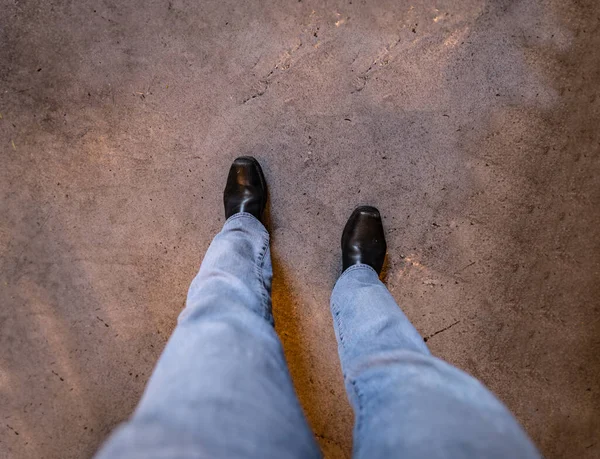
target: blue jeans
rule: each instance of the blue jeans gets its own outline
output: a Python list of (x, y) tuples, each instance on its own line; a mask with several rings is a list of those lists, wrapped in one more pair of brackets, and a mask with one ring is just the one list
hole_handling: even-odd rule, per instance
[[(262, 224), (250, 214), (240, 213), (229, 218), (210, 246), (188, 293), (187, 304), (131, 419), (116, 430), (96, 458), (319, 458), (321, 454), (296, 397), (280, 341), (273, 327), (270, 296), (272, 273), (268, 233)], [(356, 416), (353, 456), (357, 458), (538, 458), (538, 452), (511, 414), (488, 390), (472, 377), (431, 355), (423, 340), (396, 303), (373, 269), (366, 265), (356, 265), (346, 270), (336, 284), (330, 301), (346, 388)]]

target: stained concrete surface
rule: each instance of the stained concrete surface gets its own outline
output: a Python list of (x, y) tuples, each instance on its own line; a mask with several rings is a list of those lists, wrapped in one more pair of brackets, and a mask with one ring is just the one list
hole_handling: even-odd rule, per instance
[(275, 269), (274, 312), (299, 397), (327, 458), (349, 457), (353, 416), (345, 396), (328, 305), (330, 290), (340, 270), (339, 237), (346, 218), (356, 204), (376, 204), (384, 215), (389, 247), (387, 286), (436, 354), (481, 379), (509, 406), (547, 457), (600, 457), (600, 319), (600, 192), (599, 163), (600, 4), (594, 1), (364, 1), (257, 0), (249, 1), (0, 1), (1, 268), (0, 308), (0, 458), (78, 458), (91, 456), (111, 429), (131, 413), (182, 308), (188, 286), (211, 239), (223, 223), (221, 194), (230, 161), (239, 154), (254, 154), (263, 163), (271, 189), (270, 222)]

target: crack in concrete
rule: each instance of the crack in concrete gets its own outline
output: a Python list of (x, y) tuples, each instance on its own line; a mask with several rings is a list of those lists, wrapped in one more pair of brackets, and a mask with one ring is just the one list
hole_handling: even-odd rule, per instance
[(278, 69), (281, 63), (281, 62), (274, 66), (268, 74), (263, 78), (258, 81), (263, 84), (263, 88), (242, 100), (242, 104), (245, 104), (250, 101), (265, 94), (271, 82), (270, 80), (276, 69)]
[[(258, 82), (265, 86), (258, 91), (249, 96), (242, 100), (242, 104), (245, 104), (250, 101), (265, 94), (268, 89), (271, 82), (271, 78), (274, 73), (276, 69), (278, 69), (282, 62), (277, 63), (271, 71), (263, 78)], [(295, 49), (298, 49), (299, 45), (298, 47)]]
[[(357, 77), (362, 81), (362, 85), (358, 88), (354, 89), (351, 93), (352, 94), (362, 91), (366, 86), (370, 74), (378, 64), (380, 66), (385, 66), (389, 64), (389, 56), (391, 51), (401, 42), (402, 38), (398, 37), (394, 42), (389, 44), (384, 47), (384, 51), (374, 59), (371, 65), (363, 72)], [(355, 62), (358, 57), (358, 53), (357, 55), (352, 61), (350, 65)]]
[(242, 104), (245, 104), (251, 100), (252, 100), (265, 94), (269, 86), (270, 81), (266, 80), (264, 81), (260, 81), (264, 84), (264, 88), (246, 98), (242, 101)]
[(362, 81), (362, 85), (358, 88), (354, 89), (351, 93), (352, 94), (362, 91), (366, 86), (368, 78), (368, 74), (372, 71), (374, 65), (376, 64), (377, 60), (375, 60), (369, 67), (369, 68), (360, 75), (357, 77)]
[(446, 327), (439, 330), (428, 336), (423, 338), (425, 342), (426, 342), (434, 336), (445, 331), (446, 331), (456, 325), (462, 321), (459, 320), (455, 322)]
[(333, 439), (321, 434), (315, 433), (315, 436), (325, 441), (332, 443), (341, 448), (342, 448), (342, 445)]
[[(251, 100), (260, 97), (265, 94), (268, 89), (271, 82), (271, 78), (276, 70), (279, 69), (284, 71), (289, 69), (291, 66), (291, 59), (295, 52), (302, 48), (304, 43), (301, 39), (295, 46), (288, 51), (286, 50), (283, 55), (279, 60), (279, 61), (264, 78), (260, 79), (259, 81), (263, 86), (263, 88), (247, 97), (242, 100), (242, 104), (245, 104)], [(259, 62), (257, 61), (253, 67)]]

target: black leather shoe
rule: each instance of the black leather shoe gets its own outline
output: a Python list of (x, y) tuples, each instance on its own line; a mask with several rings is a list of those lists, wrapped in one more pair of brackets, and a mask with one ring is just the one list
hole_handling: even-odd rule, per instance
[(265, 178), (259, 163), (255, 158), (248, 156), (243, 156), (235, 159), (230, 169), (224, 193), (225, 216), (228, 218), (237, 213), (242, 212), (246, 212), (251, 214), (260, 220), (266, 205), (267, 197), (267, 187)]
[(345, 225), (342, 236), (342, 248), (343, 268), (344, 272), (348, 267), (358, 264), (367, 264), (373, 268), (380, 274), (383, 266), (386, 252), (386, 245), (382, 222), (380, 214), (376, 208), (369, 206), (360, 206), (355, 209)]

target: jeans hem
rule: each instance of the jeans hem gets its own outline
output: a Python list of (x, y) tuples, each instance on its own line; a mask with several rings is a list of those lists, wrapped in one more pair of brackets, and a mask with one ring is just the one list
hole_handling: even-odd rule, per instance
[[(350, 273), (357, 270), (365, 270), (374, 272), (377, 276), (379, 279), (379, 275), (377, 272), (374, 268), (367, 264), (364, 264), (360, 263), (351, 266), (344, 271), (336, 281), (336, 285), (346, 276)], [(335, 285), (334, 288), (335, 290)]]
[(268, 231), (262, 222), (257, 218), (253, 215), (247, 212), (240, 212), (236, 213), (231, 216), (225, 221), (224, 226), (228, 224), (230, 222), (239, 219), (249, 219), (254, 221), (254, 222), (259, 224), (259, 228), (268, 235), (269, 233)]

